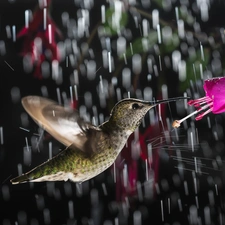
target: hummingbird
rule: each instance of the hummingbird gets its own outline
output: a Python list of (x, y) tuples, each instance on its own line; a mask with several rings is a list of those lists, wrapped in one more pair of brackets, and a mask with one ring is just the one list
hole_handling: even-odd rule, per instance
[(186, 97), (179, 97), (156, 101), (147, 101), (131, 98), (124, 99), (118, 102), (112, 109), (109, 119), (105, 122), (98, 126), (95, 126), (80, 117), (78, 111), (72, 109), (68, 107), (64, 107), (49, 99), (37, 96), (27, 96), (22, 99), (22, 105), (35, 122), (53, 136), (53, 137), (67, 147), (55, 156), (47, 161), (20, 176), (13, 178), (10, 183), (15, 184), (29, 182), (58, 181), (63, 181), (72, 180), (70, 181), (81, 183), (94, 177), (103, 172), (113, 164), (126, 143), (129, 137), (140, 124), (146, 113), (151, 109), (159, 104), (188, 98)]

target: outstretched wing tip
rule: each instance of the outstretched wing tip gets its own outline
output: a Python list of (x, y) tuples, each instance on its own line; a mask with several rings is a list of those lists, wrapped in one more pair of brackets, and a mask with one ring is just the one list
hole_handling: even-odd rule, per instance
[(71, 108), (67, 108), (60, 105), (58, 103), (43, 97), (35, 96), (27, 96), (22, 99), (22, 104), (27, 113), (32, 117), (35, 122), (53, 136), (53, 137), (66, 146), (70, 146), (72, 144), (82, 151), (85, 151), (85, 143), (92, 140), (92, 135), (94, 138), (95, 132), (102, 131), (99, 128), (89, 123), (84, 121), (79, 115), (77, 111), (72, 110)]

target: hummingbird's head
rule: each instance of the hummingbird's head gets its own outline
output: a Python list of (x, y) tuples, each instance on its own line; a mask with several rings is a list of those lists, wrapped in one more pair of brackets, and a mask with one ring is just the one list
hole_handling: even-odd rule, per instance
[(111, 112), (111, 115), (110, 120), (117, 126), (121, 128), (126, 130), (131, 133), (139, 126), (143, 118), (148, 111), (152, 108), (161, 103), (179, 100), (180, 99), (187, 99), (187, 97), (179, 97), (175, 98), (172, 98), (164, 100), (154, 101), (146, 101), (130, 98), (119, 101), (113, 108)]
[(150, 102), (136, 99), (128, 98), (130, 99), (125, 99), (118, 102), (113, 108), (111, 112), (111, 115), (110, 120), (112, 121), (118, 126), (123, 129), (129, 130), (129, 131), (133, 132), (140, 124), (142, 120), (145, 115), (151, 108), (155, 106), (155, 105)]

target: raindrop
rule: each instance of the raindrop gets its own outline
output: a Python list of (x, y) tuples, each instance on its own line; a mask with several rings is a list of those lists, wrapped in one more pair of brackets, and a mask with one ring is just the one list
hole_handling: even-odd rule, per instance
[[(187, 43), (191, 46), (195, 45), (194, 44), (194, 38), (192, 33), (188, 31), (187, 30), (186, 35)], [(195, 47), (191, 47), (189, 48), (193, 48)]]
[(211, 190), (209, 190), (208, 193), (209, 202), (211, 206), (214, 206), (215, 204), (214, 192)]
[(142, 23), (143, 37), (148, 37), (150, 28), (148, 20), (144, 19), (143, 18)]
[(158, 44), (161, 44), (162, 42), (161, 31), (159, 23), (157, 26), (157, 34), (158, 40)]
[(74, 205), (72, 200), (71, 199), (68, 203), (69, 214), (69, 218), (72, 219), (74, 218)]
[(96, 189), (92, 189), (90, 193), (92, 207), (96, 207), (99, 203), (99, 197), (98, 190)]
[(26, 73), (30, 73), (32, 71), (33, 67), (33, 62), (31, 54), (27, 53), (29, 54), (26, 54), (23, 58), (23, 68)]
[(54, 196), (55, 188), (55, 182), (49, 181), (50, 182), (46, 182), (47, 189), (47, 193), (49, 197), (53, 197)]
[(120, 57), (125, 53), (126, 49), (126, 39), (124, 37), (120, 36), (117, 40), (117, 53), (118, 57)]
[(10, 191), (8, 185), (4, 185), (6, 184), (2, 185), (2, 196), (4, 201), (9, 201), (10, 199)]
[(169, 190), (169, 184), (167, 180), (166, 179), (162, 179), (161, 182), (161, 186), (163, 191), (166, 192)]
[(149, 200), (153, 199), (154, 194), (153, 191), (154, 193), (153, 189), (155, 184), (155, 189), (157, 194), (160, 194), (160, 191), (158, 183), (153, 184), (155, 183), (154, 182), (153, 178), (154, 180), (153, 176), (154, 178), (154, 173), (152, 173), (150, 174), (150, 178), (149, 180), (144, 182), (144, 197)]
[(194, 186), (195, 194), (199, 193), (198, 192), (198, 181), (196, 177), (193, 178), (194, 184)]
[(11, 90), (11, 94), (12, 102), (14, 103), (18, 103), (20, 100), (21, 99), (20, 90), (18, 87), (13, 87)]
[(22, 164), (18, 164), (17, 166), (18, 172), (18, 176), (21, 176), (23, 172), (22, 171)]
[(29, 146), (25, 146), (23, 149), (23, 159), (24, 165), (29, 166), (31, 164), (32, 158), (32, 154), (31, 147)]
[(171, 201), (169, 197), (167, 203), (168, 201), (168, 214), (172, 213), (171, 212)]
[(84, 95), (85, 106), (89, 108), (91, 108), (93, 103), (92, 100), (92, 96), (91, 92), (86, 92)]
[(102, 5), (101, 8), (101, 18), (102, 24), (104, 24), (106, 20), (105, 15), (105, 5)]
[(181, 184), (181, 180), (179, 175), (178, 174), (174, 174), (172, 177), (173, 182), (175, 187), (179, 187)]
[(39, 225), (39, 223), (37, 219), (33, 218), (30, 220), (30, 225)]
[(201, 57), (202, 61), (206, 61), (205, 60), (204, 52), (202, 44), (200, 44)]
[(180, 20), (177, 21), (178, 30), (178, 34), (181, 39), (183, 39), (185, 36), (185, 34), (184, 21), (180, 19)]
[(87, 66), (87, 78), (90, 80), (94, 80), (96, 76), (96, 62), (93, 60), (89, 60), (86, 66)]
[(108, 54), (107, 50), (102, 50), (102, 58), (103, 66), (106, 70), (108, 67)]
[(205, 225), (210, 225), (211, 224), (211, 220), (210, 209), (207, 205), (204, 209), (204, 213)]
[(143, 92), (144, 98), (144, 100), (148, 101), (152, 101), (152, 88), (151, 87), (147, 87), (143, 89), (145, 90)]
[(151, 75), (153, 72), (153, 61), (151, 57), (148, 57), (147, 61), (148, 71)]
[(133, 216), (133, 224), (136, 225), (141, 225), (142, 223), (142, 219), (141, 212), (139, 211), (134, 211)]
[(105, 220), (103, 224), (104, 225), (113, 225), (112, 221), (108, 220)]
[(171, 27), (167, 26), (166, 26), (162, 28), (162, 33), (163, 43), (167, 45), (171, 43), (173, 32), (172, 34), (172, 30)]
[(50, 210), (46, 208), (43, 210), (44, 222), (46, 225), (47, 225), (51, 223), (50, 212)]
[(16, 26), (14, 24), (12, 27), (12, 38), (13, 42), (16, 42)]
[(188, 196), (189, 195), (189, 191), (187, 181), (184, 181), (184, 187), (185, 195)]
[(129, 68), (124, 68), (122, 72), (122, 81), (123, 87), (128, 88), (126, 89), (130, 88), (131, 84), (131, 72)]
[(6, 50), (5, 43), (3, 40), (0, 40), (0, 56), (4, 56), (6, 54)]
[(49, 142), (49, 159), (52, 159), (52, 142)]
[(155, 30), (159, 24), (159, 11), (155, 9), (152, 11), (152, 25)]
[(157, 78), (159, 74), (157, 65), (154, 65), (153, 68), (154, 73)]
[(168, 99), (168, 88), (166, 84), (163, 84), (161, 88), (162, 90), (162, 98), (164, 99)]
[[(79, 85), (79, 75), (77, 70), (74, 70), (73, 73), (74, 79), (74, 83), (75, 85)], [(78, 96), (77, 95), (77, 97), (78, 97)]]
[(122, 98), (121, 89), (119, 88), (116, 89), (117, 101), (120, 101)]
[[(82, 197), (83, 193), (83, 187), (81, 183), (76, 183), (76, 194), (78, 197)], [(72, 190), (72, 189), (71, 188), (71, 190)], [(71, 194), (72, 196), (72, 193)]]
[(176, 50), (174, 52), (173, 50), (172, 57), (172, 61), (173, 69), (176, 73), (178, 71), (178, 67), (179, 63), (181, 60), (181, 55), (180, 51)]
[(66, 27), (69, 20), (69, 16), (68, 12), (63, 12), (61, 16), (63, 26)]
[(221, 59), (219, 58), (214, 58), (211, 63), (212, 70), (213, 74), (220, 74), (222, 71), (222, 66)]
[(6, 34), (8, 39), (11, 39), (12, 36), (11, 29), (9, 25), (6, 25), (5, 30), (6, 28)]
[(138, 199), (141, 203), (143, 200), (143, 196), (142, 189), (142, 185), (138, 180), (136, 186), (137, 184), (137, 189)]
[(59, 76), (59, 65), (57, 60), (53, 60), (52, 63), (52, 76), (53, 80), (57, 80)]
[(52, 44), (52, 25), (50, 24), (48, 24), (48, 30), (49, 40), (49, 44)]
[(18, 220), (18, 224), (22, 225), (26, 225), (27, 223), (27, 216), (26, 212), (22, 211), (19, 211), (17, 215)]
[(172, 5), (171, 0), (162, 0), (162, 4), (164, 11), (168, 12), (172, 9)]
[(41, 195), (35, 195), (36, 202), (37, 208), (40, 212), (41, 211), (44, 209), (45, 205), (45, 201), (43, 196)]
[(136, 74), (140, 74), (142, 69), (142, 60), (140, 55), (138, 54), (136, 54), (132, 56), (132, 71)]
[(163, 201), (162, 200), (160, 201), (161, 205), (161, 218), (164, 223), (164, 212), (163, 205)]
[(41, 65), (41, 73), (43, 77), (44, 78), (48, 78), (50, 75), (50, 66), (48, 62), (47, 61), (43, 61)]
[(182, 203), (180, 197), (178, 200), (178, 205), (180, 213), (181, 211), (182, 213), (183, 209)]
[(191, 205), (189, 209), (190, 217), (190, 224), (198, 224), (198, 211), (196, 206), (195, 205)]
[(53, 195), (55, 199), (55, 200), (60, 201), (62, 199), (60, 190), (58, 188), (54, 188)]
[(201, 1), (201, 5), (198, 7), (200, 8), (201, 20), (204, 22), (208, 21), (209, 17), (209, 13), (208, 4), (207, 5), (206, 1)]
[(201, 148), (203, 152), (204, 157), (206, 158), (210, 158), (212, 155), (212, 150), (209, 145), (209, 143), (205, 140), (203, 140), (200, 144)]
[(133, 54), (133, 47), (131, 42), (130, 44), (130, 48), (132, 56)]
[(62, 42), (58, 42), (57, 44), (57, 48), (59, 52), (60, 60), (60, 61), (64, 61), (65, 57), (65, 47), (64, 42), (60, 41)]
[(142, 3), (143, 8), (147, 9), (148, 8), (151, 6), (151, 1), (149, 0), (141, 0), (141, 5)]
[(186, 62), (183, 60), (181, 60), (180, 62), (179, 60), (178, 67), (179, 80), (182, 82), (186, 81), (186, 77), (187, 79), (186, 74)]
[(127, 166), (128, 165), (124, 164), (123, 173), (123, 184), (126, 189), (128, 185), (128, 175)]
[(112, 61), (111, 52), (108, 52), (108, 61), (109, 73), (113, 72), (112, 71)]
[(175, 8), (176, 21), (180, 20), (179, 19), (179, 11), (178, 7), (175, 7)]

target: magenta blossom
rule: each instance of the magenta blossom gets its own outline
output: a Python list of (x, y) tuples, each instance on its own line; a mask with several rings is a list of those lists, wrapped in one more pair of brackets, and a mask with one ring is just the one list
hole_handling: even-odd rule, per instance
[(193, 115), (199, 113), (197, 117), (196, 115), (196, 120), (200, 120), (207, 114), (211, 112), (215, 114), (219, 114), (220, 113), (225, 112), (225, 77), (215, 77), (217, 78), (213, 78), (205, 80), (203, 88), (204, 88), (206, 94), (205, 97), (200, 98), (195, 100), (191, 100), (187, 103), (194, 106), (198, 109), (184, 118), (183, 119), (174, 121), (173, 126), (174, 127), (179, 127), (182, 122)]

